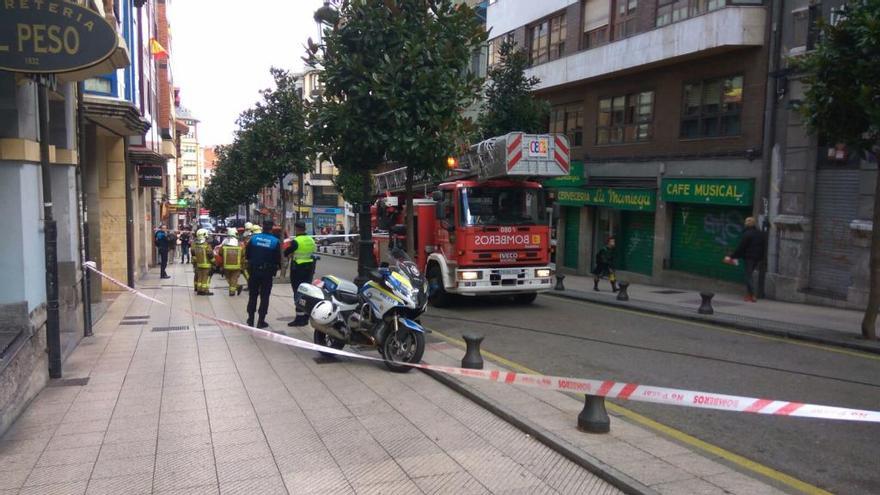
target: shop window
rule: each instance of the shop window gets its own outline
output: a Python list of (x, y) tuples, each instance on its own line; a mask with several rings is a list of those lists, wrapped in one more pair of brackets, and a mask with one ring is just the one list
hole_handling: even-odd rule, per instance
[(565, 40), (567, 35), (566, 18), (565, 13), (542, 21), (532, 26), (528, 29), (530, 44), (529, 48), (530, 60), (530, 65), (536, 65), (560, 58), (564, 54), (565, 46)]
[(654, 91), (648, 91), (622, 96), (611, 97), (600, 99), (599, 103), (597, 133), (596, 144), (601, 145), (643, 142), (651, 140), (653, 135), (653, 113)]
[(572, 104), (570, 105), (562, 105), (553, 107), (551, 111), (550, 127), (549, 131), (552, 133), (558, 133), (566, 135), (571, 146), (583, 146), (583, 108), (581, 104)]
[(609, 41), (609, 23), (611, 4), (611, 0), (585, 0), (583, 3), (583, 29), (582, 48), (587, 49), (596, 47), (605, 44)]
[(683, 91), (681, 138), (688, 139), (733, 136), (741, 135), (741, 120), (743, 89), (743, 76), (733, 76), (694, 83), (686, 84)]
[(622, 39), (637, 34), (638, 28), (637, 8), (639, 0), (617, 0), (617, 6), (615, 18), (614, 39)]

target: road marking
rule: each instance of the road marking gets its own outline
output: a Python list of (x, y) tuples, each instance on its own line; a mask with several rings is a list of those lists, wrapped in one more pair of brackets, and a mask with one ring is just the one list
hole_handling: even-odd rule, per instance
[(718, 331), (778, 342), (786, 343), (830, 352), (872, 360), (880, 361), (880, 355), (867, 353), (859, 351), (836, 347), (830, 345), (813, 343), (796, 339), (763, 334), (724, 327), (722, 323), (712, 325), (682, 318), (660, 315), (645, 311), (626, 309), (585, 300), (578, 300), (560, 296), (550, 296), (557, 300), (564, 301), (574, 304), (586, 304), (601, 307), (605, 309), (639, 316), (648, 317), (671, 322), (687, 324), (693, 326), (712, 329)]
[[(744, 469), (761, 475), (810, 495), (832, 495), (830, 492), (786, 474), (713, 444), (706, 442), (684, 432), (658, 422), (614, 403), (606, 401), (606, 408), (616, 413), (657, 432), (661, 433), (678, 441), (705, 452), (719, 457)], [(481, 353), (490, 359), (506, 367), (523, 373), (541, 375), (542, 373), (481, 348)], [(432, 334), (461, 349), (466, 349), (465, 345), (457, 339), (448, 336), (434, 329), (430, 329)]]

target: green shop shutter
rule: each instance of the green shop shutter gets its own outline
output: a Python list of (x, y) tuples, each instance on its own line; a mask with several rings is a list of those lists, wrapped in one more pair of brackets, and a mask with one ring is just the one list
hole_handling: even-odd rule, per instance
[(725, 206), (677, 204), (674, 214), (671, 253), (671, 268), (713, 278), (735, 282), (744, 282), (744, 266), (733, 266), (722, 263), (723, 258), (734, 250), (739, 243), (744, 226), (744, 220), (752, 212), (748, 209)]
[(564, 261), (563, 265), (568, 268), (577, 269), (578, 267), (579, 256), (580, 234), (579, 230), (580, 222), (580, 207), (565, 207), (564, 255), (563, 253)]
[(654, 212), (621, 211), (621, 232), (617, 243), (616, 254), (616, 265), (618, 269), (648, 275), (652, 275), (654, 239)]

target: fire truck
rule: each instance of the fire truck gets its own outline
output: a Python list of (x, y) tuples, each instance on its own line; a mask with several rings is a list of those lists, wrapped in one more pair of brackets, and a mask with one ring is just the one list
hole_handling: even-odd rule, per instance
[[(462, 157), (448, 159), (450, 168), (445, 179), (440, 181), (424, 177), (414, 183), (414, 259), (428, 277), (431, 304), (440, 307), (450, 304), (452, 295), (475, 296), (512, 296), (516, 302), (526, 304), (533, 302), (538, 293), (552, 288), (554, 271), (550, 264), (550, 223), (542, 186), (533, 179), (568, 175), (570, 168), (570, 147), (565, 135), (547, 134), (538, 135), (515, 132), (484, 141), (471, 147)], [(373, 175), (375, 190), (379, 199), (373, 207), (374, 253), (378, 261), (387, 260), (389, 248), (397, 243), (403, 244), (405, 216), (403, 193), (407, 171), (404, 167)]]

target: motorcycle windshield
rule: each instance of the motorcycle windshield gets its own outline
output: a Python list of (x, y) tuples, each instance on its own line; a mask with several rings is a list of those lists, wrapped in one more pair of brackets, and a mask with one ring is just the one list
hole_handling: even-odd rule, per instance
[(408, 254), (401, 249), (393, 249), (390, 256), (395, 260), (397, 270), (401, 273), (407, 276), (415, 287), (419, 287), (424, 280), (422, 275), (416, 264)]

